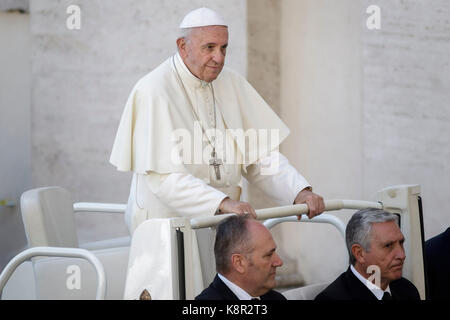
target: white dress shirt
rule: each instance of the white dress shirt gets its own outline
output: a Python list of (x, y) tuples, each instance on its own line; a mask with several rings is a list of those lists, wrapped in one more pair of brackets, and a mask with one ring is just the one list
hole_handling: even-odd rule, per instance
[(245, 300), (260, 299), (260, 297), (253, 297), (247, 293), (244, 289), (241, 288), (237, 285), (230, 281), (222, 275), (219, 273), (218, 272), (218, 276), (231, 291), (237, 296), (239, 300)]
[(350, 268), (353, 273), (369, 290), (375, 295), (378, 300), (382, 300), (382, 299), (384, 292), (388, 292), (392, 296), (389, 285), (387, 286), (386, 290), (383, 290), (365, 278), (351, 265)]

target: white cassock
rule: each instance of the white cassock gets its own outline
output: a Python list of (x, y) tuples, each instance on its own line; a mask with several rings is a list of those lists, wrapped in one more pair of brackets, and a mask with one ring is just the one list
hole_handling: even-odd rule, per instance
[[(228, 196), (239, 201), (241, 177), (246, 177), (250, 187), (258, 188), (280, 205), (292, 205), (297, 194), (310, 185), (289, 163), (286, 158), (277, 151), (279, 144), (289, 135), (289, 130), (267, 104), (243, 77), (225, 66), (217, 79), (209, 84), (193, 76), (177, 53), (140, 80), (133, 89), (123, 112), (111, 155), (110, 161), (119, 171), (134, 171), (125, 218), (131, 234), (141, 222), (151, 218), (190, 217), (202, 215), (215, 215), (223, 199)], [(216, 149), (217, 156), (224, 163), (220, 167), (220, 180), (215, 174), (214, 168), (208, 162), (213, 145)], [(208, 284), (203, 282), (199, 263), (194, 269), (199, 271), (195, 281), (198, 294)], [(244, 139), (237, 133), (257, 134), (257, 140)], [(197, 248), (197, 242), (192, 247)]]

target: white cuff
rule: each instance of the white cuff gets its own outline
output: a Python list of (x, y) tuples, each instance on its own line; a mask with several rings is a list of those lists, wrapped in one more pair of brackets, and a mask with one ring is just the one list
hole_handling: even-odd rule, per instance
[(155, 195), (167, 205), (183, 216), (206, 215), (206, 214), (211, 215), (215, 214), (223, 199), (224, 199), (228, 196), (220, 191), (208, 185), (203, 181), (189, 174), (179, 173), (173, 173), (168, 175), (160, 185)]

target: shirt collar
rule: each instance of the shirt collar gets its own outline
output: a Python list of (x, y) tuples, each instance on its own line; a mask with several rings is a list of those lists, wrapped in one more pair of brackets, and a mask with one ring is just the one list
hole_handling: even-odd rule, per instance
[(180, 77), (182, 77), (183, 81), (187, 82), (191, 85), (197, 88), (197, 87), (201, 87), (203, 88), (208, 86), (209, 84), (208, 82), (201, 80), (194, 76), (185, 64), (179, 53), (179, 52), (176, 53), (175, 62), (176, 64), (178, 69), (177, 69), (180, 74)]
[(250, 295), (244, 290), (229, 280), (219, 273), (218, 272), (218, 276), (231, 291), (237, 296), (239, 300), (243, 300), (260, 299), (260, 297), (253, 297)]
[(384, 291), (379, 287), (374, 284), (365, 278), (351, 265), (350, 268), (353, 273), (369, 290), (375, 295), (378, 300), (381, 300), (383, 296), (384, 292), (388, 292), (390, 295), (391, 293), (389, 285), (387, 287)]

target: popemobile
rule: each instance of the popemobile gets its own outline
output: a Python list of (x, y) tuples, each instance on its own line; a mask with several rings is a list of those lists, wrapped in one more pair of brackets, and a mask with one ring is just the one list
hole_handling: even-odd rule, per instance
[[(196, 296), (199, 284), (194, 282), (194, 259), (200, 258), (203, 283), (199, 286), (205, 288), (215, 276), (213, 246), (214, 225), (231, 214), (211, 216), (200, 216), (191, 219), (183, 218), (149, 219), (139, 225), (131, 236), (81, 244), (78, 243), (74, 213), (79, 212), (107, 212), (124, 213), (127, 204), (88, 203), (73, 203), (70, 194), (61, 187), (45, 187), (26, 191), (21, 198), (21, 212), (29, 248), (21, 252), (10, 261), (0, 275), (0, 293), (3, 300), (16, 299), (114, 299), (192, 300)], [(306, 218), (307, 204), (301, 204), (256, 210), (257, 218), (269, 229), (280, 223), (292, 222), (303, 223), (325, 223), (333, 225), (342, 235), (342, 241), (334, 244), (337, 250), (345, 247), (345, 225), (338, 215), (344, 209), (358, 210), (365, 208), (380, 208), (399, 216), (400, 229), (405, 237), (404, 249), (406, 254), (403, 272), (403, 277), (411, 281), (418, 289), (422, 300), (427, 298), (427, 294), (424, 267), (424, 235), (422, 202), (419, 185), (402, 185), (388, 187), (378, 192), (376, 201), (347, 200), (325, 200), (326, 212), (335, 210), (334, 214), (324, 213), (311, 219)], [(290, 300), (311, 300), (330, 283), (314, 283), (282, 292)], [(199, 241), (198, 249), (191, 244), (194, 233)], [(326, 237), (326, 234), (317, 234), (317, 237)], [(303, 215), (299, 221), (296, 215)], [(300, 263), (307, 264), (307, 260)]]

